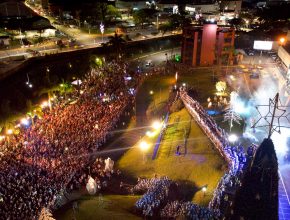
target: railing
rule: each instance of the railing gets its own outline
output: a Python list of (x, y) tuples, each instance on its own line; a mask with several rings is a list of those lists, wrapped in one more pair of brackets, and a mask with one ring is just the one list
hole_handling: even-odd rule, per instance
[[(226, 139), (227, 135), (225, 131), (218, 127), (215, 121), (209, 116), (201, 105), (196, 101), (186, 94), (188, 93), (182, 90), (180, 92), (180, 96), (184, 104), (189, 112), (200, 127), (207, 136), (211, 141), (224, 159), (225, 159), (228, 164), (228, 170), (225, 174), (220, 180), (215, 190), (214, 191), (213, 196), (209, 204), (209, 208), (216, 209), (220, 210), (220, 206), (221, 196), (224, 191), (224, 189), (227, 185), (227, 176), (238, 178), (240, 182), (241, 172), (244, 168), (245, 162), (240, 162), (236, 152), (232, 151), (233, 150)], [(252, 145), (255, 153), (257, 146)], [(236, 187), (239, 187), (237, 183)]]
[[(187, 94), (185, 91), (181, 91), (180, 96), (185, 106), (199, 126), (211, 141), (224, 159), (231, 165), (232, 161), (230, 157), (224, 152), (224, 148), (228, 143), (229, 142), (225, 139), (226, 135), (226, 132), (218, 127), (218, 126), (212, 118), (208, 115), (200, 104), (189, 96)], [(209, 126), (210, 124), (211, 128)], [(213, 132), (214, 129), (214, 134)]]

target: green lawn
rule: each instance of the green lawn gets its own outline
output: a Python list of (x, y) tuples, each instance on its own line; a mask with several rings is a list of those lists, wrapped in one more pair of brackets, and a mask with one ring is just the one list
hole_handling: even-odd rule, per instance
[[(219, 155), (217, 151), (213, 150), (210, 142), (194, 121), (192, 121), (190, 116), (185, 108), (180, 111), (170, 115), (169, 125), (159, 148), (157, 159), (153, 160), (151, 158), (154, 144), (152, 144), (150, 149), (146, 155), (146, 159), (144, 162), (142, 153), (138, 146), (138, 145), (126, 152), (122, 158), (118, 161), (117, 166), (128, 176), (136, 178), (140, 176), (150, 178), (155, 174), (162, 176), (168, 176), (170, 179), (178, 181), (182, 184), (186, 183), (187, 187), (185, 187), (188, 192), (184, 192), (185, 199), (189, 199), (199, 204), (204, 205), (208, 204), (214, 190), (225, 169), (225, 163)], [(205, 195), (198, 190), (204, 185), (208, 185), (208, 190)], [(175, 156), (176, 146), (178, 145), (182, 146), (180, 156)], [(186, 144), (184, 144), (184, 137), (186, 140)], [(154, 143), (154, 137), (151, 142)]]
[(132, 208), (137, 200), (138, 200), (139, 196), (110, 195), (105, 195), (100, 197), (98, 196), (84, 196), (80, 198), (77, 202), (78, 206), (78, 210), (74, 213), (72, 207), (72, 203), (66, 205), (66, 207), (62, 209), (58, 212), (56, 212), (54, 217), (58, 220), (70, 220), (74, 219), (81, 220), (101, 220), (105, 219), (112, 220), (116, 220), (127, 219), (131, 220), (138, 219), (142, 219), (134, 214)]

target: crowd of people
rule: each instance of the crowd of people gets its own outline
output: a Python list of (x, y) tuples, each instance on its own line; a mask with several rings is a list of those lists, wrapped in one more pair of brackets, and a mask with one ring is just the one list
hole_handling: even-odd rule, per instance
[(196, 220), (202, 219), (211, 220), (218, 219), (219, 213), (216, 213), (209, 209), (210, 208), (202, 207), (200, 206), (191, 202), (187, 202), (177, 201), (177, 200), (166, 204), (167, 205), (161, 210), (160, 214), (161, 218), (168, 219), (178, 219), (181, 217), (185, 218), (183, 219)]
[(170, 185), (174, 183), (166, 177), (157, 178), (156, 176), (156, 178), (148, 179), (139, 179), (137, 185), (132, 189), (134, 193), (142, 192), (146, 191), (146, 192), (136, 203), (136, 208), (141, 211), (144, 216), (152, 217), (155, 215), (157, 215), (161, 208), (163, 204), (167, 202), (168, 194)]
[(177, 184), (172, 181), (166, 177), (156, 177), (149, 179), (139, 179), (137, 185), (133, 187), (133, 193), (145, 193), (136, 203), (136, 208), (141, 212), (143, 216), (149, 217), (153, 217), (169, 219), (178, 219), (178, 217), (184, 217), (187, 219), (218, 219), (219, 213), (213, 211), (205, 207), (199, 206), (191, 202), (185, 202), (174, 199), (178, 197), (178, 191)]
[(221, 179), (215, 191), (212, 199), (209, 206), (212, 210), (224, 210), (227, 205), (231, 202), (229, 194), (233, 194), (237, 188), (241, 186), (241, 179), (246, 168), (249, 163), (253, 157), (254, 153), (258, 147), (252, 144), (245, 153), (243, 146), (231, 146), (227, 139), (228, 136), (225, 131), (218, 126), (211, 116), (208, 115), (202, 106), (188, 95), (184, 89), (180, 90), (180, 95), (187, 108), (203, 130), (206, 134), (212, 141), (216, 148), (228, 163), (228, 171)]
[[(98, 149), (106, 140), (110, 131), (116, 127), (118, 120), (125, 111), (127, 106), (134, 101), (134, 94), (140, 82), (140, 77), (136, 75), (127, 76), (127, 65), (124, 63), (113, 61), (90, 71), (85, 77), (80, 85), (75, 90), (72, 95), (72, 102), (64, 101), (53, 106), (52, 110), (46, 110), (42, 118), (35, 120), (33, 124), (29, 127), (22, 128), (20, 134), (12, 134), (0, 143), (1, 156), (0, 154), (0, 216), (4, 219), (36, 219), (43, 207), (52, 207), (55, 203), (59, 193), (68, 186), (69, 188), (73, 188), (75, 183), (73, 177), (78, 178), (77, 183), (85, 182), (88, 174), (80, 173), (80, 170), (88, 165), (92, 158), (92, 153)], [(102, 172), (100, 173), (97, 168), (103, 164), (101, 163), (96, 167), (92, 167), (91, 173), (97, 172), (99, 175), (98, 179), (100, 187), (105, 184), (101, 177), (109, 178), (110, 173)]]

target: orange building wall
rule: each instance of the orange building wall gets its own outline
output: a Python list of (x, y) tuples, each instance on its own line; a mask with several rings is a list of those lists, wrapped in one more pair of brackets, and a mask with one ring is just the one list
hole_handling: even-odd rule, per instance
[(216, 37), (217, 25), (215, 24), (206, 24), (203, 26), (202, 41), (201, 50), (201, 54), (200, 65), (203, 66), (213, 65), (214, 64), (215, 56), (215, 51)]

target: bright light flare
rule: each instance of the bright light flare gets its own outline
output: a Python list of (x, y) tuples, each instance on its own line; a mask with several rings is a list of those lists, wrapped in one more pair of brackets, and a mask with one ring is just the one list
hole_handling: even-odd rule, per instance
[(231, 75), (229, 76), (232, 81), (235, 81), (236, 80), (235, 76)]
[(285, 38), (283, 37), (282, 36), (279, 40), (282, 45), (285, 41)]
[(22, 118), (21, 120), (21, 124), (24, 124), (22, 125), (28, 126), (29, 124), (29, 120), (28, 122), (27, 118)]
[(160, 129), (162, 127), (162, 123), (159, 121), (154, 121), (152, 125), (152, 128), (156, 130)]
[(146, 136), (151, 137), (153, 137), (155, 135), (154, 132), (150, 131), (147, 131), (146, 134)]
[(5, 139), (5, 136), (0, 136), (0, 141), (1, 141)]
[(228, 140), (233, 143), (237, 141), (238, 140), (238, 136), (234, 134), (230, 134), (228, 137)]
[(147, 151), (149, 149), (149, 145), (146, 141), (142, 141), (139, 146), (141, 147), (139, 148), (143, 151)]
[(6, 133), (8, 134), (6, 135), (9, 135), (13, 134), (13, 130), (12, 129), (8, 129)]
[(44, 101), (43, 103), (42, 101), (41, 108), (45, 108), (49, 106), (49, 102), (48, 101)]
[(202, 186), (202, 191), (205, 192), (207, 191), (207, 187), (205, 185), (203, 188)]

